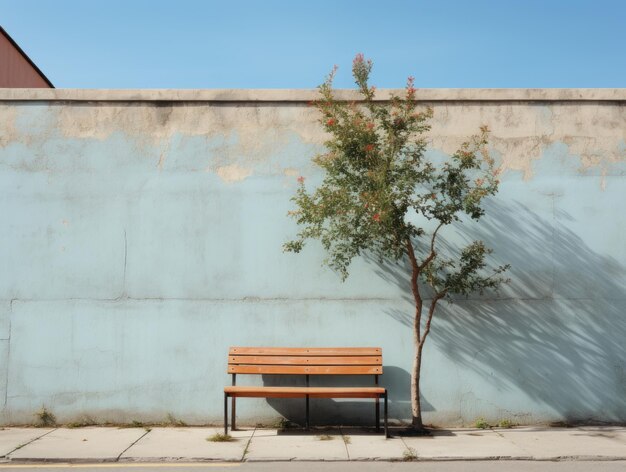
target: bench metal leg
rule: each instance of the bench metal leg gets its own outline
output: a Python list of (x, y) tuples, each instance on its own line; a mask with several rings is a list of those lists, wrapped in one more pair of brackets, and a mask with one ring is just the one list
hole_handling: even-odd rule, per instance
[(224, 396), (224, 435), (228, 435), (228, 394), (225, 393)]
[(380, 404), (379, 397), (376, 397), (375, 402), (375, 420), (376, 432), (380, 432)]
[(389, 436), (388, 427), (388, 397), (387, 392), (385, 392), (384, 397), (384, 427), (385, 437), (387, 438), (391, 437)]
[(231, 416), (231, 430), (234, 431), (236, 430), (236, 397), (231, 397), (231, 411), (232, 409)]
[(310, 401), (309, 400), (309, 395), (306, 395), (306, 430), (309, 430), (310, 428), (310, 410), (309, 405)]

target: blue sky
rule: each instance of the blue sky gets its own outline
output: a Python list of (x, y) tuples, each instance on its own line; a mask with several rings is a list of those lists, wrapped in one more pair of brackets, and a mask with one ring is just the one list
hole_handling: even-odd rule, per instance
[(350, 66), (353, 55), (359, 51), (374, 60), (373, 83), (380, 87), (402, 87), (408, 75), (415, 75), (417, 87), (626, 87), (626, 0), (456, 0), (316, 1), (278, 0), (238, 1), (150, 0), (0, 0), (0, 23), (58, 88), (312, 88), (319, 84), (335, 63), (340, 66), (336, 86), (351, 87)]

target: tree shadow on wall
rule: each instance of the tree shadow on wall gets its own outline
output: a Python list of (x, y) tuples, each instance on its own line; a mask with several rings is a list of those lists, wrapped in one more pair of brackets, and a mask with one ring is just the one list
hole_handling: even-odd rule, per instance
[[(512, 265), (509, 275), (511, 282), (498, 296), (491, 295), (456, 298), (452, 304), (441, 303), (435, 314), (432, 331), (427, 344), (432, 343), (459, 366), (477, 372), (483, 379), (501, 391), (522, 391), (536, 402), (550, 407), (563, 419), (571, 421), (592, 421), (625, 422), (626, 418), (626, 269), (611, 257), (597, 253), (563, 223), (573, 219), (565, 211), (556, 211), (553, 221), (543, 218), (520, 203), (505, 205), (491, 201), (480, 224), (458, 229), (467, 241), (481, 239), (494, 249), (498, 259)], [(408, 301), (412, 302), (408, 281), (409, 268), (406, 262), (398, 264), (377, 261), (377, 273), (384, 279), (405, 289)], [(412, 314), (390, 309), (387, 314), (408, 327), (412, 326)], [(444, 252), (453, 249), (444, 242), (437, 247)], [(504, 407), (497, 414), (508, 411)], [(525, 418), (532, 421), (532, 415)]]

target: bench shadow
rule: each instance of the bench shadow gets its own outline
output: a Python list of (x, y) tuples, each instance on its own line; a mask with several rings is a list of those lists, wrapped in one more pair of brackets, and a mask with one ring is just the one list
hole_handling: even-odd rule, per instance
[[(481, 239), (494, 249), (495, 264), (511, 263), (512, 267), (508, 275), (512, 281), (497, 295), (457, 297), (452, 304), (441, 303), (435, 316), (426, 349), (435, 349), (450, 359), (461, 370), (470, 370), (474, 375), (463, 375), (470, 381), (457, 405), (442, 405), (445, 410), (460, 412), (460, 420), (471, 424), (479, 413), (525, 423), (560, 420), (574, 422), (625, 423), (626, 417), (626, 268), (613, 257), (594, 251), (580, 236), (570, 229), (576, 223), (570, 214), (557, 208), (548, 216), (542, 216), (521, 203), (489, 202), (486, 216), (478, 224), (460, 227), (454, 239), (459, 242)], [(380, 278), (405, 289), (407, 302), (411, 302), (407, 276), (409, 269), (406, 261), (396, 264), (371, 259)], [(388, 308), (386, 314), (397, 322), (411, 327), (411, 314)], [(453, 245), (441, 244), (439, 250), (443, 252), (454, 250)], [(484, 400), (478, 392), (491, 391)], [(423, 384), (428, 392), (428, 378), (423, 378)], [(461, 386), (451, 384), (449, 388), (459, 390)], [(408, 411), (396, 412), (406, 418)]]
[[(310, 423), (312, 427), (318, 426), (348, 426), (371, 427), (375, 426), (375, 399), (346, 399), (312, 398), (310, 402)], [(388, 406), (390, 423), (396, 422), (395, 418), (402, 418), (405, 411), (410, 411), (410, 374), (405, 370), (396, 366), (390, 366), (384, 365), (383, 374), (379, 376), (379, 386), (388, 388)], [(305, 425), (305, 399), (299, 398), (288, 399), (276, 398), (267, 398), (267, 403), (288, 422), (301, 427)], [(374, 386), (373, 376), (311, 375), (310, 380), (310, 386), (321, 387), (355, 387), (360, 386), (367, 387)], [(294, 386), (301, 387), (306, 386), (305, 377), (301, 375), (262, 375), (262, 382), (264, 386)], [(432, 406), (426, 400), (422, 399), (424, 411), (432, 411)], [(380, 399), (380, 416), (382, 425), (383, 411), (383, 400)]]

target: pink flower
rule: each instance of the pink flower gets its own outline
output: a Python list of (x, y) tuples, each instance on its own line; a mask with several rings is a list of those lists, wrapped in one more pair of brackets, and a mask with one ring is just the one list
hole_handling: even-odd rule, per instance
[(328, 126), (332, 126), (336, 124), (336, 120), (332, 118), (331, 118), (329, 119), (328, 119), (326, 123), (327, 125)]
[(370, 152), (374, 150), (374, 146), (373, 144), (369, 144), (364, 147), (364, 148), (366, 152)]
[(372, 218), (373, 218), (374, 221), (379, 222), (380, 222), (380, 215), (381, 214), (377, 213), (375, 214), (374, 214)]
[(414, 86), (414, 82), (415, 80), (413, 76), (409, 76), (407, 82), (407, 88), (406, 86), (407, 92), (407, 96), (409, 99), (413, 99), (415, 94), (416, 90)]
[(368, 130), (372, 130), (374, 127), (374, 123), (370, 122), (366, 124), (366, 126)]
[(303, 184), (305, 180), (306, 179), (302, 176), (299, 176), (297, 179), (298, 183)]

